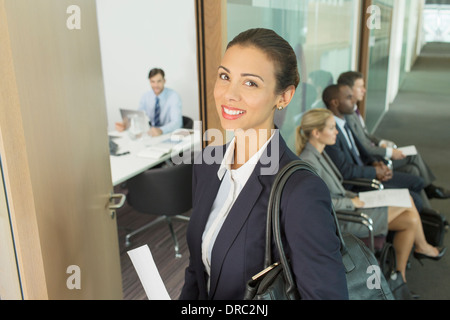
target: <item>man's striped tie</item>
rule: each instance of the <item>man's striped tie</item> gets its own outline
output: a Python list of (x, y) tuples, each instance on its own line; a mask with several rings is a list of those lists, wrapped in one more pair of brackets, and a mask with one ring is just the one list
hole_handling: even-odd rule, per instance
[(351, 144), (351, 152), (355, 161), (358, 166), (364, 166), (364, 164), (360, 157), (360, 156), (357, 152), (357, 148), (355, 143), (354, 141), (353, 134), (347, 123), (345, 123), (344, 128), (346, 131)]
[(160, 120), (160, 108), (159, 97), (156, 97), (156, 100), (154, 114), (154, 125), (155, 127), (159, 127), (161, 125)]

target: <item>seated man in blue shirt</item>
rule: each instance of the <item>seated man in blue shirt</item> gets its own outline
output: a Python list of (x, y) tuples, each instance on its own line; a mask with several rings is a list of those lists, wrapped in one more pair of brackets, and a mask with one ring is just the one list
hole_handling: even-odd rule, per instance
[[(139, 110), (144, 110), (149, 118), (151, 127), (147, 133), (151, 136), (157, 136), (171, 132), (182, 127), (182, 106), (180, 97), (175, 91), (169, 88), (165, 87), (165, 72), (161, 69), (155, 68), (149, 71), (149, 81), (152, 89), (145, 93), (143, 95), (140, 101)], [(124, 123), (116, 123), (116, 128), (119, 132), (124, 130)]]

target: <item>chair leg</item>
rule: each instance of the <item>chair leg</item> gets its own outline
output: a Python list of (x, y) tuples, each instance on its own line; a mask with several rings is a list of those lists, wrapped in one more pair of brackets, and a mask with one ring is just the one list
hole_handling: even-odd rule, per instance
[(184, 222), (188, 222), (190, 221), (190, 217), (185, 216), (181, 215), (174, 215), (176, 216), (172, 216), (172, 220), (173, 219), (179, 220)]
[(175, 233), (173, 229), (172, 220), (172, 218), (170, 217), (166, 217), (171, 234), (174, 241), (175, 255), (176, 258), (181, 258), (182, 256), (179, 252), (179, 244)]
[(153, 221), (145, 225), (130, 233), (126, 235), (125, 240), (125, 246), (127, 247), (131, 244), (130, 240), (130, 236), (131, 237), (142, 231), (143, 231), (161, 222), (167, 217), (164, 216), (160, 216), (162, 217), (159, 217)]

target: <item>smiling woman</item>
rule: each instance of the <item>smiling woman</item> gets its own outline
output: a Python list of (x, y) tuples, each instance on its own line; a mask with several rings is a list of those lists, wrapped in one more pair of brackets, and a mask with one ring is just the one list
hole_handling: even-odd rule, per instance
[[(193, 165), (193, 209), (187, 233), (187, 240), (190, 252), (190, 262), (186, 272), (185, 282), (180, 299), (211, 299), (228, 300), (243, 299), (247, 280), (263, 268), (267, 207), (271, 188), (278, 170), (290, 162), (298, 159), (286, 145), (274, 123), (274, 114), (290, 103), (299, 82), (296, 56), (291, 46), (281, 37), (272, 30), (258, 28), (243, 32), (230, 42), (219, 66), (214, 92), (216, 107), (222, 127), (235, 133), (233, 139), (228, 145), (205, 148), (203, 155), (219, 154), (224, 156), (219, 162), (211, 164), (201, 163)], [(346, 280), (340, 252), (340, 244), (331, 210), (331, 200), (327, 187), (321, 179), (307, 171), (297, 171), (285, 186), (281, 206), (282, 229), (285, 235), (285, 250), (291, 262), (300, 295), (304, 299), (344, 299), (348, 297)]]
[[(218, 71), (218, 77), (214, 91), (214, 95), (220, 118), (222, 127), (227, 130), (240, 129), (246, 130), (250, 128), (271, 130), (274, 129), (273, 116), (277, 105), (288, 104), (290, 99), (287, 93), (287, 99), (280, 95), (275, 95), (275, 89), (276, 81), (274, 74), (273, 66), (270, 65), (268, 57), (262, 52), (256, 48), (250, 47), (235, 46), (227, 50), (223, 59), (223, 64), (231, 67), (226, 68), (221, 66)], [(267, 68), (261, 68), (262, 64), (268, 66)], [(296, 91), (291, 88), (290, 93)]]
[[(285, 40), (281, 41), (273, 38), (271, 32), (264, 33), (259, 29), (254, 29), (239, 35), (228, 44), (226, 52), (218, 69), (218, 77), (214, 90), (214, 96), (221, 124), (225, 130), (234, 130), (236, 138), (236, 144), (235, 161), (231, 168), (236, 169), (249, 160), (267, 141), (272, 135), (271, 131), (275, 128), (274, 121), (275, 110), (283, 110), (291, 101), (300, 80), (297, 67), (297, 59), (291, 47)], [(248, 133), (250, 128), (255, 130), (253, 135)], [(264, 135), (265, 139), (260, 137), (261, 131), (265, 131)], [(244, 132), (250, 144), (242, 136)], [(238, 162), (237, 159), (246, 159)]]
[(226, 0), (226, 35), (229, 42), (242, 31), (255, 26), (272, 29), (289, 42), (297, 55), (299, 72), (302, 80), (296, 91), (295, 95), (287, 108), (275, 113), (274, 121), (286, 141), (289, 148), (295, 152), (295, 129), (300, 123), (302, 114), (309, 109), (319, 106), (324, 107), (321, 98), (322, 91), (329, 83), (333, 83), (342, 72), (356, 68), (359, 48), (358, 34), (361, 8), (362, 1), (354, 0), (326, 1), (320, 0), (298, 1), (248, 1)]

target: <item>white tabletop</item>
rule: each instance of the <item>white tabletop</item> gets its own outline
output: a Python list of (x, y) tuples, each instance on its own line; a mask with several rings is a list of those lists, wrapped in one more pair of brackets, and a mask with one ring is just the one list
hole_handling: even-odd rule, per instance
[[(193, 132), (179, 141), (172, 141), (173, 134), (167, 134), (156, 137), (151, 137), (147, 135), (139, 139), (132, 139), (127, 132), (109, 132), (110, 137), (114, 137), (113, 141), (119, 145), (117, 154), (128, 153), (120, 156), (110, 156), (112, 180), (114, 186), (118, 185), (135, 176), (169, 159), (183, 151), (194, 150), (201, 148), (201, 136), (199, 132), (189, 131)], [(160, 156), (157, 150), (165, 149), (164, 155)]]

